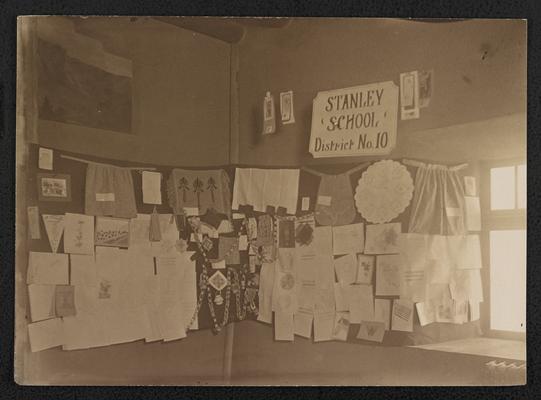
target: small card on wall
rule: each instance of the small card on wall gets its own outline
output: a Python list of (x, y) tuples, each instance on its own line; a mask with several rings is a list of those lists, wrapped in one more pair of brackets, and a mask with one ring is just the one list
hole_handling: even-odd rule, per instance
[(282, 123), (285, 124), (290, 124), (295, 122), (294, 114), (293, 99), (293, 93), (292, 91), (280, 92), (280, 104)]
[(269, 91), (267, 92), (263, 104), (263, 135), (275, 133), (276, 129), (275, 114), (274, 98)]
[(27, 209), (28, 219), (28, 223), (30, 238), (36, 240), (41, 238), (40, 230), (39, 211), (38, 206), (28, 206)]
[(411, 71), (413, 72), (401, 73), (400, 76), (400, 88), (401, 110), (401, 119), (404, 120), (415, 119), (419, 118), (419, 90), (418, 71)]
[(310, 207), (310, 198), (308, 197), (303, 197), (302, 200), (301, 207), (301, 211), (308, 211)]
[(40, 147), (39, 150), (39, 156), (38, 163), (39, 169), (49, 170), (53, 170), (53, 150)]
[(162, 175), (158, 172), (142, 171), (142, 183), (143, 199), (143, 203), (148, 204), (162, 205), (161, 190), (161, 181)]
[(392, 330), (398, 331), (402, 331), (413, 332), (413, 311), (414, 303), (410, 301), (404, 300), (394, 300), (393, 303), (391, 325)]
[(429, 106), (431, 98), (433, 94), (434, 80), (434, 70), (428, 70), (426, 71), (419, 71), (418, 75), (419, 83), (419, 107), (424, 108)]
[(123, 247), (129, 247), (129, 219), (106, 217), (96, 217), (95, 234), (95, 245), (100, 246)]

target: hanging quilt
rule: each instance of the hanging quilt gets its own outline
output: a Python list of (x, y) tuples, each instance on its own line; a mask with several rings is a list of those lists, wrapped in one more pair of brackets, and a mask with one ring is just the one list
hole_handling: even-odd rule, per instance
[(226, 172), (222, 169), (214, 170), (195, 170), (173, 169), (168, 180), (167, 187), (169, 202), (174, 214), (185, 214), (185, 208), (198, 209), (198, 215), (206, 214), (207, 210), (211, 209), (229, 216), (231, 212), (230, 193), (230, 181)]

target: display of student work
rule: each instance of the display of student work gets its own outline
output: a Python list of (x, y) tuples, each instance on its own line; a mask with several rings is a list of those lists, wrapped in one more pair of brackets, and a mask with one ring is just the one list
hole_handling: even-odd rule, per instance
[[(354, 197), (349, 174), (366, 168), (369, 163), (358, 165), (341, 174), (333, 175), (306, 170), (320, 177), (315, 208), (298, 213), (299, 169), (235, 169), (235, 181), (230, 183), (226, 170), (171, 170), (168, 182), (170, 209), (137, 214), (130, 169), (88, 163), (84, 213), (42, 214), (51, 252), (29, 251), (27, 278), (30, 312), (29, 337), (32, 352), (61, 345), (64, 350), (83, 349), (139, 340), (148, 342), (184, 339), (191, 329), (209, 329), (218, 334), (229, 323), (250, 319), (273, 325), (275, 340), (349, 341), (384, 344), (391, 333), (412, 332), (415, 326), (441, 322), (460, 324), (479, 318), (479, 303), (483, 301), (479, 236), (465, 231), (464, 187), (456, 169), (417, 163), (414, 187), (408, 171), (398, 162), (387, 160), (373, 163), (363, 174)], [(143, 204), (159, 205), (162, 197), (152, 192), (160, 190), (161, 171), (144, 176), (141, 197)], [(414, 188), (409, 223), (396, 219), (411, 201)], [(367, 222), (361, 222), (355, 204)], [(58, 245), (63, 235), (63, 249)]]

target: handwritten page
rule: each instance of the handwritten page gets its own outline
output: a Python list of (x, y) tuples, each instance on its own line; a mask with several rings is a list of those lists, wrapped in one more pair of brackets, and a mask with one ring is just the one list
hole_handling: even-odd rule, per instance
[(399, 286), (400, 290), (400, 299), (409, 299), (414, 302), (421, 302), (426, 300), (426, 286), (425, 271), (419, 270), (403, 270), (400, 275), (401, 279)]
[(325, 313), (318, 313), (314, 314), (314, 342), (328, 341), (332, 339), (333, 330), (334, 326), (335, 312), (327, 312)]
[(341, 341), (345, 341), (347, 340), (350, 324), (350, 319), (349, 312), (337, 312), (335, 315), (333, 330), (332, 335), (332, 339)]
[(94, 254), (94, 218), (95, 217), (81, 214), (66, 213), (64, 220), (64, 253), (83, 254)]
[(27, 284), (69, 284), (69, 259), (67, 254), (36, 252), (30, 252), (29, 255), (27, 275)]
[(294, 334), (303, 337), (307, 338), (311, 338), (312, 332), (313, 319), (314, 317), (312, 313), (308, 312), (300, 311), (294, 314)]
[(333, 255), (339, 255), (351, 253), (354, 254), (363, 252), (364, 248), (364, 224), (362, 223), (339, 226), (332, 226), (333, 236)]
[(55, 310), (54, 305), (56, 285), (28, 284), (28, 290), (30, 310), (30, 314), (32, 322), (35, 322), (55, 317)]
[(400, 281), (401, 259), (400, 255), (382, 255), (376, 257), (376, 295), (381, 296), (396, 296), (400, 295)]
[(384, 337), (386, 328), (385, 323), (378, 321), (361, 321), (360, 327), (358, 332), (357, 339), (359, 339), (381, 343)]
[(413, 311), (414, 303), (407, 300), (398, 299), (393, 301), (392, 314), (391, 326), (392, 330), (399, 331), (413, 332)]
[(339, 282), (334, 282), (335, 307), (337, 312), (344, 311), (349, 311), (348, 285), (343, 285)]
[(62, 319), (58, 318), (53, 318), (29, 324), (28, 327), (28, 331), (31, 351), (35, 352), (63, 345), (64, 340), (64, 334), (63, 330)]
[(374, 301), (374, 321), (378, 321), (383, 322), (386, 330), (390, 330), (391, 310), (391, 299), (378, 299), (377, 297)]
[(334, 266), (337, 277), (339, 282), (345, 285), (355, 283), (357, 275), (357, 260), (355, 254), (348, 254), (334, 259)]
[(359, 323), (363, 320), (373, 320), (374, 314), (374, 303), (373, 290), (371, 285), (349, 285), (347, 288), (347, 294), (350, 316), (350, 323)]
[(50, 170), (54, 169), (53, 168), (53, 151), (54, 150), (41, 147), (39, 148), (38, 165), (39, 169)]
[(375, 257), (370, 255), (358, 254), (357, 257), (357, 273), (355, 283), (366, 284), (372, 284), (373, 277), (373, 273), (375, 268)]
[(280, 341), (294, 341), (294, 318), (292, 313), (280, 312), (275, 312), (274, 318), (275, 340)]
[(391, 223), (387, 224), (366, 225), (366, 240), (364, 254), (392, 254), (399, 253), (400, 249), (399, 243), (399, 239), (401, 232), (401, 223)]
[(161, 191), (161, 181), (162, 177), (161, 173), (157, 172), (143, 171), (142, 174), (142, 180), (143, 202), (145, 204), (153, 204), (158, 205), (162, 204)]

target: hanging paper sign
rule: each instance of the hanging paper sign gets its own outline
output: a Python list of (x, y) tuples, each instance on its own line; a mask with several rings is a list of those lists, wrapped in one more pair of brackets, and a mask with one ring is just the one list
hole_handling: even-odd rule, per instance
[(313, 101), (312, 123), (309, 150), (314, 158), (389, 154), (396, 144), (396, 137), (398, 102), (398, 87), (391, 81), (322, 92), (319, 92)]
[(64, 229), (64, 215), (42, 215), (46, 231), (48, 237), (52, 252), (56, 254)]

